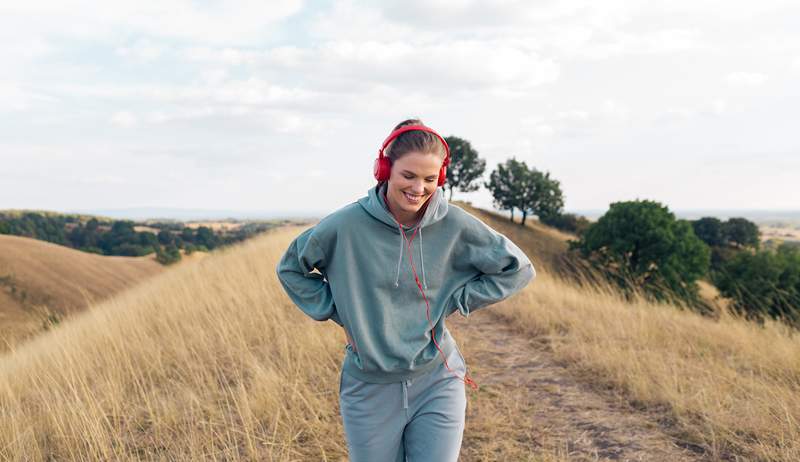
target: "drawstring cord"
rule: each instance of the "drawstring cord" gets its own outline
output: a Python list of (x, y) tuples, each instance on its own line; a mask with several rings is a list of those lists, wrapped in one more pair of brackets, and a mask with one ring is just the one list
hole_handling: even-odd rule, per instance
[(407, 238), (401, 224), (393, 217), (399, 228), (404, 242), (405, 242), (408, 247), (408, 255), (415, 281), (421, 293), (426, 304), (426, 314), (431, 330), (431, 336), (436, 347), (443, 359), (446, 368), (458, 378), (475, 390), (478, 390), (478, 385), (470, 378), (468, 372), (463, 379), (460, 377), (448, 366), (447, 359), (435, 339), (435, 330), (430, 317), (430, 304), (424, 292), (423, 287), (416, 272), (413, 260), (413, 251), (411, 245), (416, 234), (421, 229), (418, 227), (416, 228), (410, 239)]

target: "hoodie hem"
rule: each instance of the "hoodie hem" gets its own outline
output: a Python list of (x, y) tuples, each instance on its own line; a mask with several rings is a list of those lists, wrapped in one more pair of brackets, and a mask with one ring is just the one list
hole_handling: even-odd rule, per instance
[[(362, 381), (372, 383), (387, 383), (400, 382), (419, 377), (429, 372), (439, 365), (443, 363), (442, 354), (439, 354), (438, 350), (435, 358), (411, 371), (406, 370), (396, 371), (366, 372), (359, 368), (354, 361), (354, 357), (355, 353), (347, 349), (344, 361), (342, 367), (343, 371)], [(448, 357), (451, 352), (456, 348), (455, 339), (447, 332), (446, 339), (443, 341), (441, 346), (444, 357)]]

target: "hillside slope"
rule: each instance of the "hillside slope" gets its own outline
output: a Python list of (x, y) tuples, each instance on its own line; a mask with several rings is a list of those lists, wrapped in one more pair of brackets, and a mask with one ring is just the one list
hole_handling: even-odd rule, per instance
[(38, 240), (18, 236), (0, 235), (0, 350), (40, 330), (44, 318), (49, 314), (62, 317), (86, 307), (93, 300), (100, 300), (131, 286), (148, 277), (163, 271), (164, 267), (155, 261), (152, 256), (134, 257), (101, 256)]

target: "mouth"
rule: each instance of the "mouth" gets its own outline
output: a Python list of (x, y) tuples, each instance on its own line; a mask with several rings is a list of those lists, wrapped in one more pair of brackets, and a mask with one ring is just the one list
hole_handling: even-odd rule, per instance
[(423, 199), (424, 195), (416, 195), (403, 192), (403, 196), (404, 196), (407, 202), (413, 205), (417, 205), (421, 204)]

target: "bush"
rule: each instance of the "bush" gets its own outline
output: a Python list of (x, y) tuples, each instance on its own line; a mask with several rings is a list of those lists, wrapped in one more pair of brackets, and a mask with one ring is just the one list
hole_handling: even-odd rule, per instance
[(738, 312), (752, 319), (761, 320), (766, 316), (781, 320), (800, 328), (800, 248), (788, 245), (782, 245), (776, 250), (768, 250), (753, 252), (738, 252), (735, 257), (723, 264), (721, 269), (713, 273), (714, 282), (721, 294), (733, 300), (731, 306)]
[(686, 220), (677, 220), (667, 207), (657, 202), (645, 200), (612, 203), (608, 211), (586, 230), (580, 240), (570, 242), (570, 248), (576, 250), (622, 288), (627, 290), (640, 289), (657, 300), (686, 301), (699, 307), (698, 288), (695, 281), (708, 271), (711, 250), (694, 233), (691, 225)]
[(546, 216), (540, 219), (541, 222), (549, 226), (551, 226), (563, 231), (572, 233), (581, 236), (589, 227), (592, 223), (585, 217), (570, 213), (562, 214), (551, 217)]

